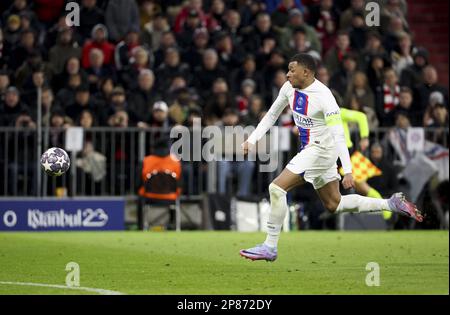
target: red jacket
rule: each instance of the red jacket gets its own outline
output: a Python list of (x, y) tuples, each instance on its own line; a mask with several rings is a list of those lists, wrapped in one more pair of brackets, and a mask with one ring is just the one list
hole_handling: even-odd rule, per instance
[(89, 56), (90, 51), (94, 48), (99, 48), (97, 49), (103, 50), (102, 51), (104, 55), (104, 64), (107, 65), (114, 65), (114, 54), (115, 46), (109, 42), (107, 41), (101, 42), (103, 43), (98, 43), (91, 40), (88, 40), (83, 47), (82, 54), (82, 67), (84, 68), (88, 68), (90, 67)]

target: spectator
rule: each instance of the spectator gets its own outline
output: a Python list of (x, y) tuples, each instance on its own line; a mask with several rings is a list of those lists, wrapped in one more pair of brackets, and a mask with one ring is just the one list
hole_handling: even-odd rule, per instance
[(88, 88), (87, 84), (83, 83), (82, 80), (80, 73), (70, 75), (68, 79), (67, 85), (60, 90), (58, 92), (56, 95), (56, 99), (58, 104), (63, 105), (61, 106), (67, 105), (72, 103), (75, 97), (75, 95), (76, 89), (82, 85), (86, 87), (88, 90)]
[(190, 67), (192, 69), (193, 69), (202, 62), (202, 57), (204, 52), (208, 46), (209, 38), (209, 34), (206, 28), (197, 28), (194, 33), (193, 38), (193, 43), (183, 54), (182, 60), (186, 62)]
[(120, 71), (123, 67), (129, 65), (132, 54), (133, 49), (140, 45), (139, 40), (139, 32), (133, 31), (135, 30), (130, 30), (126, 35), (124, 40), (120, 41), (117, 45), (115, 49), (115, 65), (116, 69)]
[(153, 20), (145, 24), (142, 29), (141, 36), (141, 42), (149, 47), (153, 52), (157, 51), (160, 47), (161, 39), (164, 32), (170, 31), (170, 26), (167, 17), (161, 13), (159, 13), (154, 16)]
[(97, 106), (94, 102), (94, 100), (90, 93), (89, 89), (85, 86), (81, 86), (76, 89), (74, 102), (73, 102), (65, 108), (66, 115), (74, 121), (78, 119), (80, 115), (83, 110), (89, 110), (96, 113), (98, 116), (98, 110)]
[(95, 101), (98, 105), (99, 108), (102, 112), (109, 102), (112, 92), (114, 88), (114, 83), (112, 79), (107, 77), (102, 79), (98, 82), (98, 92), (94, 95)]
[(6, 20), (5, 18), (6, 23), (6, 27), (3, 34), (4, 48), (7, 51), (11, 51), (16, 45), (19, 42), (20, 38), (20, 27), (21, 21), (19, 16), (14, 14), (9, 16)]
[(241, 27), (241, 17), (239, 12), (231, 9), (226, 12), (225, 18), (225, 22), (224, 31), (225, 31), (230, 35), (234, 45), (238, 45), (242, 42)]
[(319, 55), (319, 52), (312, 49), (311, 47), (311, 43), (309, 41), (308, 42), (306, 29), (303, 27), (299, 27), (293, 32), (292, 47), (293, 45), (292, 50), (287, 55), (292, 56), (298, 53), (307, 53), (314, 52)]
[(78, 117), (76, 125), (81, 127), (85, 129), (89, 129), (96, 126), (97, 125), (94, 112), (88, 109), (83, 109), (85, 110), (82, 110)]
[(360, 58), (359, 63), (362, 69), (366, 69), (370, 68), (373, 56), (377, 55), (385, 57), (387, 54), (382, 44), (382, 38), (380, 34), (376, 31), (369, 31), (366, 36), (367, 36), (365, 46), (362, 50), (360, 54)]
[(298, 9), (293, 9), (289, 11), (289, 17), (288, 22), (283, 33), (282, 45), (282, 50), (286, 51), (292, 47), (292, 38), (293, 32), (299, 28), (303, 28), (306, 34), (306, 38), (309, 43), (310, 48), (322, 54), (322, 45), (317, 34), (316, 30), (305, 22), (303, 13)]
[(209, 31), (210, 32), (214, 32), (223, 30), (225, 25), (225, 9), (226, 9), (225, 5), (224, 0), (212, 0), (210, 11), (207, 15), (206, 18), (206, 26)]
[(159, 49), (154, 52), (154, 68), (157, 69), (164, 61), (166, 50), (170, 48), (177, 48), (177, 42), (174, 33), (171, 31), (167, 31), (162, 33), (160, 45)]
[(38, 68), (33, 71), (31, 76), (23, 87), (22, 99), (29, 107), (32, 113), (36, 113), (38, 97), (38, 89), (43, 87), (47, 84), (43, 68)]
[(352, 81), (353, 77), (357, 70), (357, 57), (353, 54), (346, 54), (342, 60), (342, 64), (339, 68), (339, 70), (335, 72), (332, 76), (330, 80), (330, 88), (336, 90), (341, 96), (346, 94), (348, 87)]
[(245, 79), (241, 84), (241, 94), (236, 97), (236, 101), (240, 116), (241, 115), (245, 115), (247, 114), (250, 100), (254, 94), (256, 89), (256, 83), (251, 79)]
[(131, 53), (130, 64), (123, 68), (119, 75), (121, 84), (128, 90), (135, 89), (137, 86), (137, 79), (140, 71), (150, 68), (150, 54), (143, 46), (138, 46), (133, 49)]
[(63, 70), (60, 74), (54, 76), (52, 85), (56, 92), (65, 87), (66, 87), (71, 76), (79, 74), (83, 84), (88, 84), (88, 77), (86, 71), (82, 69), (80, 63), (80, 59), (74, 56), (68, 58), (64, 65)]
[(387, 119), (386, 125), (393, 125), (398, 111), (400, 111), (404, 114), (408, 116), (408, 118), (413, 126), (421, 126), (422, 116), (415, 112), (412, 107), (413, 101), (413, 92), (410, 88), (406, 87), (401, 87), (400, 92), (399, 99), (399, 103), (397, 107), (392, 110), (390, 114), (387, 116), (386, 121)]
[(88, 76), (88, 80), (90, 92), (94, 94), (97, 92), (98, 84), (99, 81), (104, 78), (111, 78), (116, 81), (115, 77), (115, 73), (112, 67), (104, 64), (104, 56), (102, 50), (95, 48), (89, 51), (89, 61), (90, 67), (85, 70)]
[(18, 117), (22, 114), (29, 114), (29, 110), (26, 104), (22, 103), (20, 100), (20, 95), (19, 91), (16, 87), (10, 86), (6, 91), (5, 98), (0, 107), (0, 126), (15, 126), (16, 121)]
[(253, 53), (261, 48), (263, 43), (264, 38), (268, 36), (274, 37), (278, 43), (280, 39), (280, 32), (276, 30), (272, 27), (271, 19), (269, 14), (264, 12), (260, 12), (256, 18), (255, 25), (248, 28), (244, 30), (242, 30), (243, 34), (243, 44), (245, 50), (249, 53)]
[(272, 53), (271, 52), (270, 58), (265, 66), (262, 71), (263, 75), (264, 80), (265, 79), (263, 87), (264, 86), (270, 86), (271, 83), (274, 77), (276, 72), (281, 69), (285, 71), (287, 65), (286, 64), (286, 59), (285, 57), (280, 50), (275, 49)]
[(400, 91), (400, 87), (398, 83), (398, 78), (395, 72), (392, 68), (386, 68), (383, 72), (383, 85), (377, 88), (376, 92), (376, 109), (378, 118), (380, 121), (382, 126), (392, 126), (392, 121), (389, 121), (389, 114), (398, 106), (399, 102)]
[(218, 57), (217, 52), (213, 49), (208, 49), (204, 52), (202, 60), (202, 64), (195, 69), (194, 75), (196, 79), (194, 83), (197, 89), (201, 94), (202, 97), (206, 98), (207, 94), (211, 88), (212, 85), (215, 79), (220, 78), (227, 78), (227, 74), (225, 70), (220, 66)]
[(139, 21), (139, 10), (137, 5), (135, 1), (113, 0), (109, 0), (106, 8), (105, 15), (105, 21), (107, 28), (109, 32), (109, 39), (114, 43), (116, 43), (123, 39), (129, 31), (139, 32), (140, 28)]
[[(122, 109), (120, 109), (113, 113), (108, 120), (108, 124), (110, 127), (121, 128), (125, 128), (129, 127), (130, 120), (128, 112)], [(117, 146), (118, 149), (121, 146)], [(117, 148), (113, 148), (114, 151)]]
[(41, 96), (42, 108), (42, 122), (43, 126), (47, 126), (46, 125), (50, 126), (50, 123), (51, 113), (55, 111), (62, 111), (61, 107), (56, 104), (53, 92), (51, 88), (47, 87), (43, 87)]
[(448, 146), (448, 139), (449, 117), (448, 110), (447, 106), (441, 103), (437, 103), (433, 106), (430, 106), (429, 111), (431, 115), (429, 120), (424, 123), (426, 123), (425, 127), (431, 127), (436, 129), (427, 139), (433, 142), (444, 146)]
[(17, 46), (12, 50), (9, 65), (9, 69), (15, 70), (19, 68), (25, 61), (30, 53), (37, 51), (39, 52), (40, 50), (36, 42), (36, 36), (34, 32), (30, 30), (26, 31), (22, 31), (20, 36), (20, 40)]
[(419, 47), (414, 50), (412, 55), (413, 59), (413, 64), (403, 69), (400, 75), (400, 81), (402, 86), (406, 86), (412, 89), (416, 88), (419, 84), (423, 83), (423, 75), (422, 77), (423, 70), (428, 64), (428, 52), (424, 47)]
[(202, 7), (203, 3), (202, 0), (189, 0), (187, 5), (183, 7), (176, 17), (174, 25), (174, 32), (178, 34), (179, 33), (181, 32), (185, 23), (188, 18), (188, 16), (192, 10), (195, 10), (198, 14), (200, 21), (201, 27), (206, 27), (207, 19), (206, 15), (203, 10)]
[(269, 88), (266, 92), (266, 104), (272, 105), (278, 95), (279, 92), (284, 83), (287, 81), (285, 71), (281, 69), (280, 69), (276, 71), (272, 80), (270, 83)]
[(249, 109), (247, 114), (241, 115), (241, 119), (243, 127), (244, 126), (248, 126), (250, 125), (256, 127), (261, 120), (265, 114), (265, 107), (263, 98), (261, 96), (254, 94), (256, 95), (252, 95), (249, 101), (249, 105), (248, 107)]
[(191, 110), (198, 109), (198, 107), (193, 100), (187, 88), (181, 88), (176, 91), (176, 98), (175, 102), (170, 105), (169, 110), (169, 115), (171, 120), (176, 124), (181, 125), (185, 123)]
[(348, 54), (351, 50), (350, 45), (350, 40), (349, 33), (345, 31), (338, 31), (336, 39), (335, 46), (329, 49), (329, 51), (325, 54), (324, 61), (327, 68), (331, 73), (335, 73), (339, 68), (339, 66), (343, 61), (344, 56)]
[(364, 16), (364, 20), (367, 14), (365, 10), (365, 1), (363, 0), (351, 0), (350, 7), (345, 10), (344, 10), (340, 16), (340, 25), (339, 29), (346, 30), (350, 28), (352, 24), (352, 20), (355, 12), (363, 12)]
[(139, 119), (136, 113), (130, 107), (127, 101), (126, 94), (122, 87), (115, 87), (111, 94), (110, 102), (109, 106), (106, 111), (107, 123), (109, 126), (128, 127), (130, 124), (133, 125), (137, 123)]
[(275, 50), (277, 46), (277, 42), (275, 37), (271, 34), (267, 34), (263, 39), (262, 44), (256, 52), (256, 64), (257, 68), (263, 68), (267, 63), (271, 56), (271, 55)]
[(257, 70), (255, 58), (253, 55), (247, 55), (244, 59), (241, 67), (238, 68), (232, 75), (231, 86), (232, 90), (235, 94), (239, 92), (241, 87), (241, 83), (246, 79), (252, 79), (256, 84), (256, 91), (260, 93), (264, 91), (264, 82), (262, 78), (261, 72)]
[(374, 93), (382, 87), (383, 83), (383, 73), (385, 66), (387, 66), (383, 55), (377, 54), (372, 56), (369, 62), (369, 67), (367, 71), (369, 83), (370, 87)]
[(240, 9), (242, 21), (242, 26), (245, 27), (252, 25), (255, 21), (260, 13), (263, 13), (268, 12), (267, 9), (266, 1), (248, 1)]
[(385, 39), (383, 45), (388, 53), (390, 54), (395, 48), (399, 39), (402, 35), (403, 33), (407, 32), (402, 23), (402, 19), (399, 17), (394, 17), (396, 16), (392, 17), (390, 22), (389, 27), (387, 34), (384, 35)]
[(338, 28), (338, 14), (336, 9), (333, 4), (333, 0), (321, 0), (320, 5), (312, 6), (310, 14), (309, 23), (314, 26), (317, 32), (321, 42), (322, 48), (322, 53), (326, 54), (328, 50), (332, 47), (336, 37), (336, 33)]
[(352, 49), (355, 51), (360, 51), (366, 46), (367, 29), (364, 17), (363, 11), (357, 11), (353, 13), (351, 22), (351, 26), (349, 31), (349, 35)]
[(280, 3), (274, 12), (271, 13), (271, 18), (274, 25), (281, 27), (285, 27), (289, 18), (289, 12), (294, 9), (304, 9), (298, 7), (294, 0), (281, 0)]
[(27, 57), (27, 59), (17, 70), (15, 74), (16, 75), (15, 79), (15, 83), (17, 87), (21, 89), (26, 84), (28, 79), (32, 77), (32, 73), (37, 69), (41, 67), (48, 81), (52, 80), (53, 74), (53, 69), (46, 63), (42, 61), (42, 56), (39, 52), (35, 51), (31, 51)]
[[(230, 175), (234, 173), (237, 175), (238, 186), (237, 193), (237, 197), (244, 197), (250, 195), (250, 190), (253, 172), (255, 167), (255, 162), (246, 160), (242, 161), (232, 160), (222, 160), (217, 162), (218, 174), (218, 192), (221, 194), (227, 194), (227, 180)], [(238, 113), (235, 109), (228, 108), (224, 112), (221, 122), (221, 127), (234, 127), (239, 125), (239, 117)], [(237, 152), (232, 149), (227, 148), (226, 150), (227, 154), (232, 153), (236, 154)]]
[(223, 78), (219, 78), (214, 81), (211, 95), (206, 99), (208, 100), (204, 109), (204, 117), (207, 125), (217, 124), (222, 118), (226, 109), (231, 108), (236, 109), (235, 103), (231, 97), (228, 86), (226, 82)]
[(165, 53), (164, 63), (160, 65), (156, 71), (156, 76), (157, 84), (158, 88), (161, 93), (165, 91), (169, 86), (172, 79), (176, 76), (181, 76), (185, 78), (189, 83), (191, 78), (190, 72), (189, 65), (185, 63), (181, 62), (179, 50), (175, 48), (168, 48)]
[(444, 104), (444, 96), (441, 92), (437, 91), (435, 91), (431, 93), (430, 94), (426, 109), (423, 115), (420, 116), (421, 121), (420, 125), (426, 126), (430, 125), (434, 123), (433, 116), (433, 110), (437, 104)]
[(356, 97), (357, 99), (363, 106), (371, 108), (373, 110), (375, 110), (375, 98), (373, 92), (369, 86), (367, 77), (364, 72), (358, 71), (354, 73), (351, 83), (349, 85), (344, 97), (344, 106), (348, 105), (352, 97)]
[(92, 30), (92, 34), (90, 39), (86, 41), (83, 47), (82, 54), (82, 66), (86, 69), (90, 67), (90, 61), (89, 59), (90, 51), (95, 48), (99, 49), (103, 52), (104, 60), (104, 65), (113, 65), (114, 61), (114, 45), (107, 41), (108, 35), (108, 31), (106, 27), (101, 24), (97, 24)]
[(150, 115), (152, 106), (160, 97), (156, 91), (156, 88), (154, 87), (155, 77), (153, 72), (149, 69), (144, 69), (140, 71), (138, 78), (138, 84), (137, 88), (132, 90), (129, 96), (130, 108), (136, 113), (138, 117), (144, 119)]
[(401, 26), (403, 28), (406, 30), (408, 29), (408, 24), (406, 20), (406, 2), (398, 0), (387, 0), (385, 4), (383, 5), (381, 13), (381, 28), (383, 35), (390, 31), (389, 30), (390, 23), (394, 17), (395, 18), (398, 19)]
[(202, 28), (202, 26), (198, 11), (194, 10), (194, 9), (190, 11), (184, 24), (181, 31), (179, 32), (177, 37), (177, 41), (179, 45), (182, 49), (186, 49), (192, 45), (193, 40), (193, 36), (196, 29), (201, 28)]
[(411, 54), (412, 48), (411, 38), (409, 34), (403, 32), (399, 37), (398, 44), (395, 48), (391, 53), (392, 66), (396, 72), (399, 78), (403, 70), (410, 66), (414, 64), (413, 58)]
[(4, 98), (7, 90), (11, 82), (10, 83), (10, 79), (9, 74), (7, 70), (0, 70), (0, 103), (4, 101)]
[(34, 10), (36, 13), (36, 18), (48, 28), (56, 22), (63, 11), (65, 6), (65, 0), (34, 0), (33, 4), (34, 6)]
[[(151, 105), (152, 109), (151, 112), (148, 113), (144, 120), (139, 122), (137, 126), (141, 128), (147, 128), (154, 127), (167, 129), (171, 127), (173, 123), (170, 118), (168, 105), (163, 101), (158, 101)], [(154, 136), (156, 137), (161, 135), (159, 134)]]
[(80, 42), (81, 46), (91, 36), (93, 28), (98, 25), (102, 25), (104, 22), (104, 11), (100, 9), (97, 5), (97, 0), (82, 0), (81, 4), (80, 17), (80, 26), (76, 28), (77, 31), (80, 37)]
[(216, 35), (216, 41), (215, 48), (218, 54), (219, 58), (219, 62), (224, 68), (229, 69), (233, 69), (238, 68), (241, 66), (245, 53), (243, 49), (239, 46), (235, 46), (232, 41), (231, 36), (225, 32), (221, 32)]
[(435, 67), (431, 65), (427, 65), (423, 70), (423, 77), (424, 83), (417, 87), (417, 97), (414, 103), (414, 108), (419, 114), (424, 113), (425, 109), (428, 104), (429, 99), (432, 92), (437, 91), (441, 93), (444, 97), (443, 103), (448, 106), (448, 91), (445, 87), (438, 84), (438, 75)]
[(61, 29), (58, 35), (57, 43), (50, 49), (49, 54), (49, 62), (53, 69), (56, 74), (60, 74), (64, 70), (64, 66), (68, 60), (72, 57), (79, 59), (81, 58), (81, 49), (78, 45), (73, 38), (73, 30), (69, 28), (64, 28), (66, 29)]
[(139, 25), (142, 30), (146, 26), (144, 25), (152, 24), (158, 15), (162, 17), (161, 6), (154, 0), (144, 0), (143, 2), (142, 0), (139, 9), (139, 16), (140, 14), (139, 22), (140, 20)]

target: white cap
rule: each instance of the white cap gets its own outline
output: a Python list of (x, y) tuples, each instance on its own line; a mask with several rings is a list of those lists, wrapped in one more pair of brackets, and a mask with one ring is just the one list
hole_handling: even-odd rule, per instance
[(153, 109), (153, 111), (157, 110), (160, 110), (164, 112), (168, 112), (168, 105), (163, 101), (158, 101), (154, 103), (152, 111)]

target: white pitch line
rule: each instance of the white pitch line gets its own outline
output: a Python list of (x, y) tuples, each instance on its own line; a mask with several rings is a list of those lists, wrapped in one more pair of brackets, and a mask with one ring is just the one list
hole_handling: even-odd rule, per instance
[(63, 285), (49, 284), (36, 283), (20, 282), (16, 282), (0, 281), (0, 284), (9, 285), (30, 286), (42, 287), (55, 288), (61, 289), (78, 290), (90, 292), (94, 292), (103, 295), (122, 295), (123, 293), (116, 291), (101, 289), (97, 288), (81, 287), (71, 287)]

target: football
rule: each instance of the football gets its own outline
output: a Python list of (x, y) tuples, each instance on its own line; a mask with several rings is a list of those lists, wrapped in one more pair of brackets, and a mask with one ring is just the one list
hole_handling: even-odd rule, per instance
[(48, 175), (53, 176), (60, 176), (64, 174), (68, 170), (70, 166), (70, 159), (66, 151), (60, 148), (52, 147), (43, 153), (41, 157), (41, 167)]

